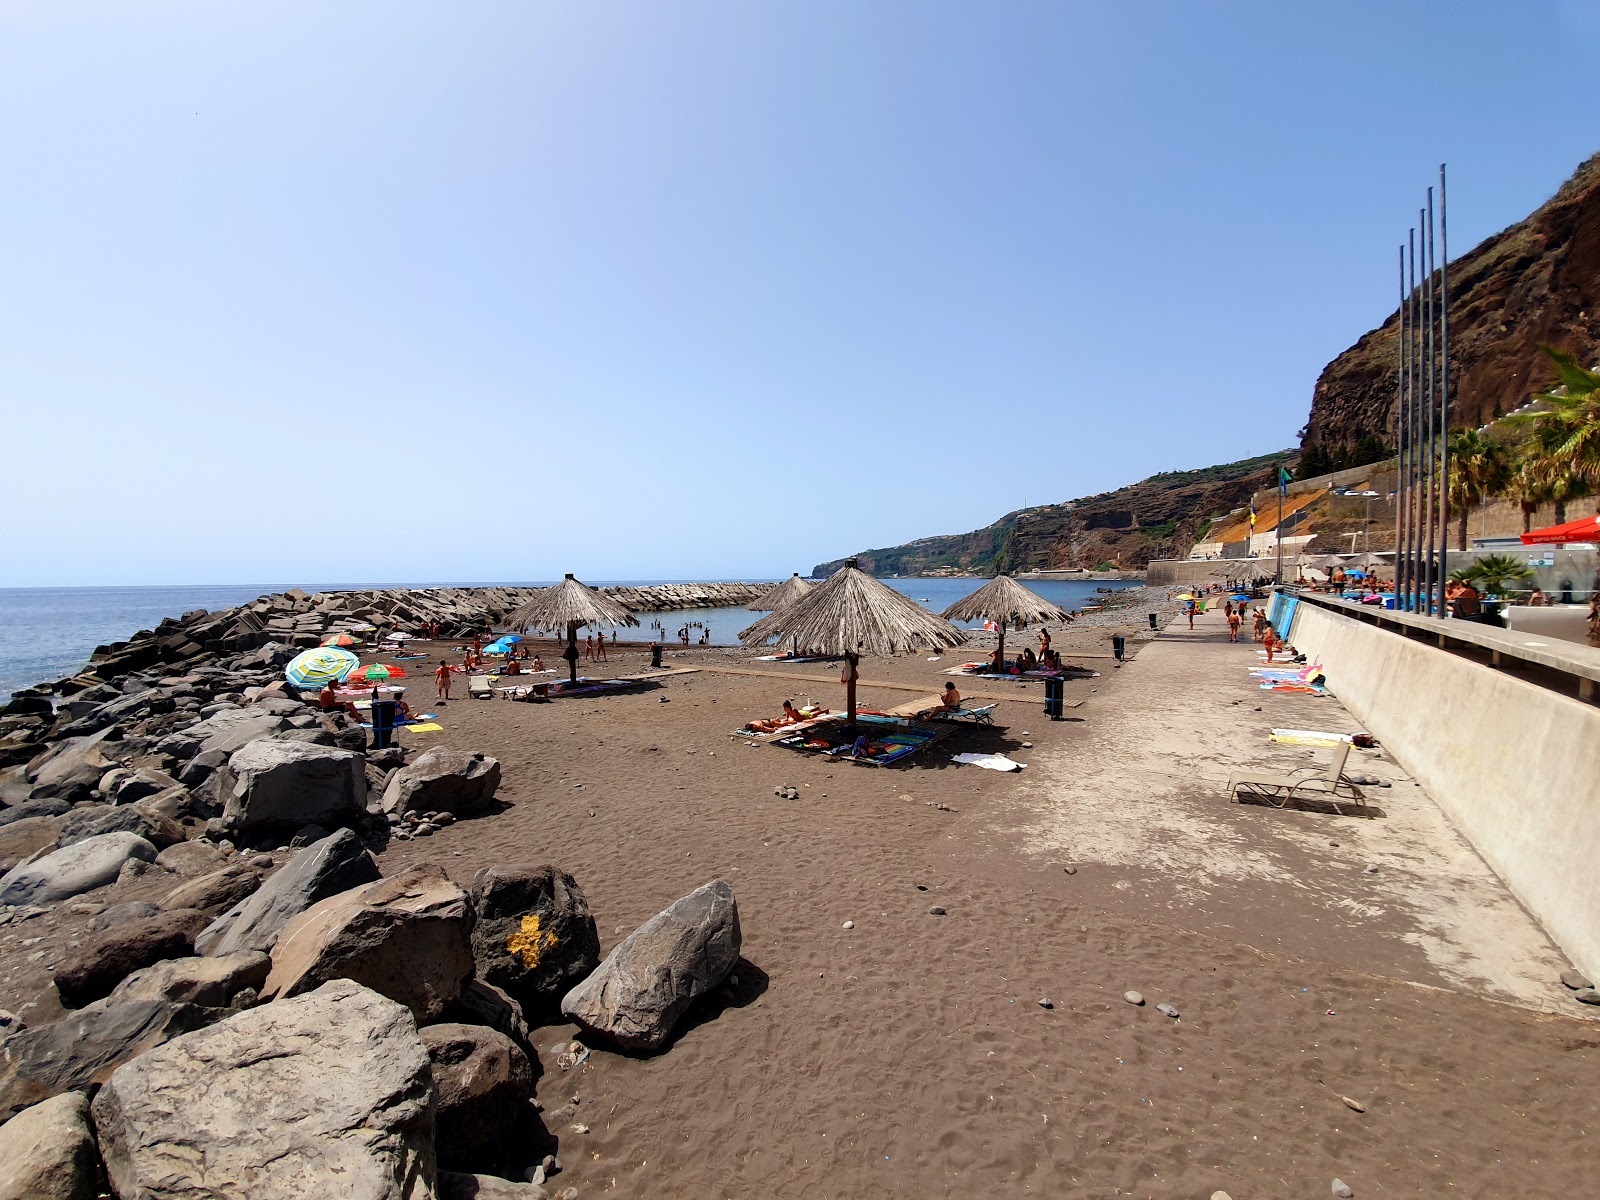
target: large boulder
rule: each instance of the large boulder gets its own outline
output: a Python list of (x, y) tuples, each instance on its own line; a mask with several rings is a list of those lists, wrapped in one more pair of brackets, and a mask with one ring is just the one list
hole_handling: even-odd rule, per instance
[(161, 850), (185, 841), (185, 831), (178, 822), (143, 805), (130, 804), (125, 806), (84, 805), (76, 809), (65, 819), (57, 844), (64, 847), (104, 834), (118, 832), (134, 833)]
[(438, 1177), (438, 1200), (549, 1200), (550, 1193), (543, 1187), (529, 1183), (518, 1183), (500, 1177), (462, 1172), (440, 1171)]
[(186, 760), (215, 751), (230, 754), (252, 741), (265, 738), (287, 726), (284, 718), (271, 714), (236, 708), (230, 708), (218, 712), (180, 731), (163, 738), (156, 748), (181, 760)]
[(33, 785), (32, 796), (36, 798), (55, 798), (71, 802), (91, 798), (95, 795), (101, 776), (117, 764), (105, 756), (102, 749), (103, 739), (98, 736), (68, 739), (58, 744), (37, 766), (30, 764), (28, 773)]
[(471, 895), (478, 922), (473, 931), (473, 951), (479, 978), (507, 991), (533, 1020), (555, 1015), (563, 996), (597, 968), (601, 958), (598, 933), (584, 893), (572, 876), (554, 866), (484, 867), (472, 878)]
[(156, 862), (159, 867), (185, 877), (196, 877), (219, 869), (226, 864), (226, 856), (217, 845), (203, 841), (186, 841), (170, 845), (158, 854)]
[(437, 1020), (459, 997), (474, 969), (470, 937), (474, 917), (466, 893), (434, 865), (415, 865), (395, 877), (383, 879), (318, 902), (285, 926), (272, 951), (273, 968), (261, 993), (267, 999), (301, 994), (336, 978), (349, 978), (409, 1007), (420, 1023)]
[(135, 971), (117, 985), (109, 997), (111, 1003), (126, 1003), (143, 1000), (164, 1000), (210, 1008), (226, 1008), (237, 994), (246, 989), (260, 990), (272, 965), (269, 956), (261, 952), (246, 951), (238, 954), (215, 958), (190, 957), (169, 959)]
[(232, 862), (177, 886), (161, 900), (161, 907), (171, 909), (195, 909), (213, 916), (251, 896), (262, 884), (262, 873), (245, 862)]
[(148, 767), (141, 767), (130, 771), (118, 781), (112, 793), (115, 803), (121, 805), (139, 803), (174, 787), (181, 786), (178, 780), (164, 772)]
[(719, 879), (697, 889), (639, 927), (613, 950), (600, 967), (562, 999), (561, 1010), (570, 1020), (628, 1050), (652, 1052), (664, 1043), (681, 1015), (695, 999), (720, 985), (738, 960), (741, 938), (737, 907), (730, 884)]
[(495, 1171), (511, 1166), (530, 1114), (536, 1076), (525, 1053), (505, 1035), (481, 1026), (449, 1023), (424, 1027), (419, 1033), (430, 1058), (437, 1096), (436, 1145), (439, 1166), (464, 1171)]
[(132, 859), (150, 862), (156, 857), (157, 849), (143, 838), (129, 832), (115, 832), (92, 837), (15, 868), (0, 878), (0, 905), (41, 904), (68, 898), (115, 881), (124, 864)]
[(190, 909), (158, 913), (120, 923), (64, 952), (52, 978), (64, 1007), (79, 1008), (109, 995), (115, 987), (135, 971), (161, 961), (191, 955), (194, 937), (206, 924), (206, 915)]
[(6, 1037), (0, 1057), (0, 1122), (8, 1119), (22, 1109), (62, 1092), (86, 1089), (105, 1081), (116, 1067), (179, 1034), (193, 1029), (205, 1019), (200, 1009), (161, 1001), (145, 1001), (123, 1004), (102, 1000), (45, 1025), (28, 1027)]
[(43, 1101), (19, 1113), (0, 1128), (0, 1200), (94, 1200), (98, 1193), (99, 1156), (89, 1118), (88, 1098), (80, 1092), (69, 1092)]
[(231, 828), (246, 830), (272, 826), (301, 827), (312, 823), (331, 826), (360, 819), (365, 816), (366, 784), (363, 757), (347, 750), (295, 741), (259, 740), (240, 748), (230, 757), (227, 769), (232, 782), (223, 795), (223, 821)]
[(6, 872), (42, 850), (47, 851), (56, 847), (56, 842), (67, 816), (37, 816), (28, 817), (0, 826), (0, 873)]
[(491, 803), (500, 783), (501, 769), (498, 759), (436, 746), (420, 755), (413, 763), (398, 770), (390, 777), (382, 799), (384, 812), (402, 814), (408, 810), (469, 814), (485, 810)]
[(243, 950), (270, 951), (286, 923), (324, 898), (379, 878), (378, 866), (359, 839), (350, 830), (341, 830), (306, 847), (263, 885), (217, 918), (195, 941), (196, 953), (207, 956), (227, 955)]
[(445, 1022), (484, 1026), (503, 1034), (524, 1051), (537, 1070), (538, 1060), (531, 1033), (521, 1008), (506, 992), (477, 978), (469, 980), (454, 1004), (444, 1014)]
[(407, 1009), (348, 980), (337, 980), (303, 996), (246, 1011), (149, 1052), (116, 1070), (94, 1100), (93, 1115), (112, 1190), (120, 1197), (248, 1196), (253, 1200), (292, 1200), (336, 1194), (354, 1200), (435, 1200), (433, 1085), (427, 1055)]
[(56, 799), (30, 799), (0, 811), (0, 828), (21, 820), (42, 816), (64, 816), (72, 811), (72, 805), (67, 801)]

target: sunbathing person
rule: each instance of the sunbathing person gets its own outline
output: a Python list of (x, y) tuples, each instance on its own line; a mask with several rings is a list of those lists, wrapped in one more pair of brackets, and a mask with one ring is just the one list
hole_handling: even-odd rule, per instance
[(947, 682), (944, 686), (944, 691), (940, 698), (940, 707), (945, 711), (951, 711), (960, 710), (962, 703), (962, 697), (953, 682)]
[(1038, 661), (1031, 648), (1024, 647), (1017, 661), (1017, 668), (1021, 673), (1036, 669)]
[(1006, 664), (1002, 656), (1000, 649), (997, 647), (989, 657), (986, 672), (997, 674), (1006, 672)]
[(508, 675), (517, 675), (522, 673), (521, 663), (515, 658), (509, 658), (501, 674)]
[(535, 672), (541, 672), (545, 670), (541, 657), (537, 653), (532, 657), (531, 670)]
[(795, 707), (792, 700), (785, 700), (783, 707), (783, 712), (781, 716), (771, 719), (760, 719), (750, 722), (742, 728), (747, 731), (752, 732), (772, 732), (779, 728), (798, 723), (806, 719)]

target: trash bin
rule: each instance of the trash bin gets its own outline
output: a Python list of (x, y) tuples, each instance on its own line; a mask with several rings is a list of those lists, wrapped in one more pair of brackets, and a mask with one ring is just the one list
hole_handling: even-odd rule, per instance
[(1113, 635), (1112, 642), (1114, 656), (1119, 662), (1123, 660), (1125, 651), (1125, 637), (1122, 635)]
[(652, 642), (650, 648), (651, 664), (652, 668), (659, 669), (662, 667), (662, 645), (658, 642)]
[(1150, 612), (1148, 616), (1150, 627), (1154, 631), (1158, 629), (1157, 620), (1157, 614), (1154, 612)]
[(1061, 720), (1063, 716), (1064, 702), (1064, 679), (1057, 677), (1049, 677), (1044, 680), (1045, 688), (1045, 713), (1051, 720)]
[(384, 749), (392, 745), (399, 705), (394, 700), (376, 700), (371, 706), (373, 749)]

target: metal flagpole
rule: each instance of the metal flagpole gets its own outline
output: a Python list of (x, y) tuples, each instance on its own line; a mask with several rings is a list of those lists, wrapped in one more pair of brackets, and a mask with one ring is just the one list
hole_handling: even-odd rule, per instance
[(1398, 371), (1397, 381), (1396, 436), (1397, 464), (1395, 491), (1393, 497), (1395, 512), (1395, 578), (1396, 608), (1403, 608), (1404, 582), (1404, 508), (1407, 489), (1405, 478), (1405, 467), (1407, 447), (1406, 425), (1407, 417), (1406, 377), (1407, 369), (1407, 300), (1405, 284), (1405, 249), (1403, 245), (1399, 248)]
[(1418, 212), (1418, 233), (1416, 237), (1416, 256), (1422, 260), (1422, 407), (1427, 418), (1422, 431), (1422, 470), (1427, 481), (1422, 488), (1422, 560), (1422, 612), (1434, 612), (1434, 491), (1438, 484), (1438, 458), (1434, 441), (1434, 276), (1427, 274), (1427, 231), (1432, 220), (1429, 211), (1434, 205), (1434, 189), (1427, 189), (1427, 206)]
[[(1439, 327), (1440, 366), (1439, 371), (1439, 403), (1441, 436), (1440, 459), (1443, 484), (1441, 495), (1440, 523), (1440, 578), (1438, 600), (1440, 614), (1445, 612), (1445, 586), (1447, 578), (1449, 531), (1449, 425), (1448, 288), (1448, 250), (1446, 220), (1445, 165), (1441, 163), (1439, 170), (1439, 229), (1441, 260), (1440, 272)], [(1430, 237), (1430, 261), (1433, 255)]]
[(1409, 339), (1409, 386), (1410, 450), (1408, 472), (1409, 485), (1407, 521), (1408, 529), (1408, 566), (1407, 611), (1416, 612), (1418, 607), (1421, 559), (1418, 535), (1420, 524), (1421, 500), (1420, 457), (1421, 407), (1419, 402), (1420, 354), (1419, 336), (1420, 294), (1417, 285), (1415, 254), (1416, 232), (1414, 228), (1408, 232), (1408, 306), (1410, 310)]

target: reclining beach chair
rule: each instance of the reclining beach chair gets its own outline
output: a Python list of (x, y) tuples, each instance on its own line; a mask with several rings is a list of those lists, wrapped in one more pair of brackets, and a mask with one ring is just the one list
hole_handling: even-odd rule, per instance
[[(1231, 776), (1228, 785), (1229, 796), (1236, 799), (1240, 790), (1245, 789), (1281, 809), (1298, 796), (1323, 799), (1331, 803), (1339, 815), (1345, 815), (1338, 804), (1342, 800), (1365, 807), (1365, 799), (1359, 788), (1343, 774), (1351, 746), (1347, 741), (1335, 751), (1331, 765), (1325, 769), (1315, 765), (1299, 768), (1287, 774), (1244, 774)], [(1301, 774), (1301, 772), (1320, 772), (1320, 774)]]
[(494, 694), (489, 675), (474, 675), (469, 677), (468, 686), (468, 694), (470, 698), (492, 699)]

